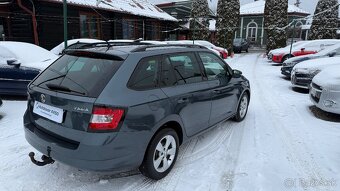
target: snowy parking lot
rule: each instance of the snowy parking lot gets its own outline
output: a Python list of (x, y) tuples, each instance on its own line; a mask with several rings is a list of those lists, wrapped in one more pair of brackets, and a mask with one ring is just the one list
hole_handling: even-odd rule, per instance
[(263, 58), (262, 53), (241, 54), (232, 59), (227, 60), (232, 68), (241, 70), (250, 81), (252, 90), (251, 101), (248, 114), (245, 120), (239, 124), (228, 120), (220, 125), (182, 145), (174, 168), (167, 177), (159, 181), (153, 181), (146, 178), (137, 171), (117, 174), (107, 173), (100, 173), (84, 171), (56, 162), (52, 165), (38, 167), (31, 163), (28, 156), (29, 151), (36, 151), (25, 141), (22, 118), (26, 108), (26, 102), (4, 100), (4, 104), (0, 109), (0, 173), (0, 190), (10, 191), (23, 190), (35, 191), (40, 190), (155, 190), (198, 190), (269, 191), (324, 190), (333, 191), (340, 190), (340, 123), (326, 121), (316, 118), (311, 110), (312, 104), (307, 93), (292, 91), (290, 81), (284, 79), (280, 72), (280, 67), (274, 65)]

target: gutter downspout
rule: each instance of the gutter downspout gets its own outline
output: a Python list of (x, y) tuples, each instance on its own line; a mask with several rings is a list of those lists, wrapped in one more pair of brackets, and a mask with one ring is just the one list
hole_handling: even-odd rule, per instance
[(28, 9), (28, 8), (23, 5), (21, 0), (17, 0), (18, 6), (28, 13), (32, 15), (33, 32), (34, 36), (34, 41), (36, 45), (39, 45), (39, 42), (37, 28), (37, 24), (35, 12), (36, 11), (32, 11)]

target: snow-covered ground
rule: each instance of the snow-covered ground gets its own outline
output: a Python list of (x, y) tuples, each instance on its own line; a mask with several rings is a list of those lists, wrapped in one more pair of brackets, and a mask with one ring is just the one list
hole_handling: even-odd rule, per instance
[(25, 141), (23, 129), (22, 117), (26, 107), (25, 101), (4, 101), (4, 106), (0, 110), (0, 190), (28, 190), (32, 191), (41, 190), (138, 190), (194, 190), (273, 191), (322, 190), (335, 191), (340, 190), (340, 123), (335, 123), (323, 121), (314, 117), (309, 108), (312, 105), (307, 94), (298, 93), (291, 90), (290, 82), (281, 77), (278, 66), (274, 66), (263, 58), (261, 53), (254, 54), (243, 54), (227, 60), (233, 68), (240, 69), (251, 82), (252, 91), (251, 102), (248, 115), (244, 121), (240, 123), (228, 121), (183, 145), (182, 145), (176, 165), (167, 177), (157, 182), (148, 179), (136, 172), (116, 174), (105, 174), (78, 170), (58, 162), (44, 167), (38, 167), (29, 162), (28, 153), (35, 150)]

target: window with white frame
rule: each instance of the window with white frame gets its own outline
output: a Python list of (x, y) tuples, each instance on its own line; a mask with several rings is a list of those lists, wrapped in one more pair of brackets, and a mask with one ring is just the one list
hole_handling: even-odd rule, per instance
[(253, 21), (251, 22), (247, 25), (247, 39), (252, 42), (255, 42), (257, 38), (257, 28), (258, 28), (257, 24)]

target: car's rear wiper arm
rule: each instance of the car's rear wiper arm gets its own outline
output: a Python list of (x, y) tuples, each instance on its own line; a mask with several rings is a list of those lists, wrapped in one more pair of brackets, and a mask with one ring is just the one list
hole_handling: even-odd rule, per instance
[(58, 76), (57, 77), (51, 78), (42, 82), (41, 82), (35, 86), (39, 86), (44, 83), (57, 79), (61, 78), (66, 77), (66, 74)]
[(49, 89), (54, 90), (66, 92), (72, 92), (77, 93), (82, 95), (86, 95), (85, 94), (84, 92), (80, 92), (78, 91), (72, 90), (69, 88), (68, 87), (54, 84), (46, 84), (46, 85)]

